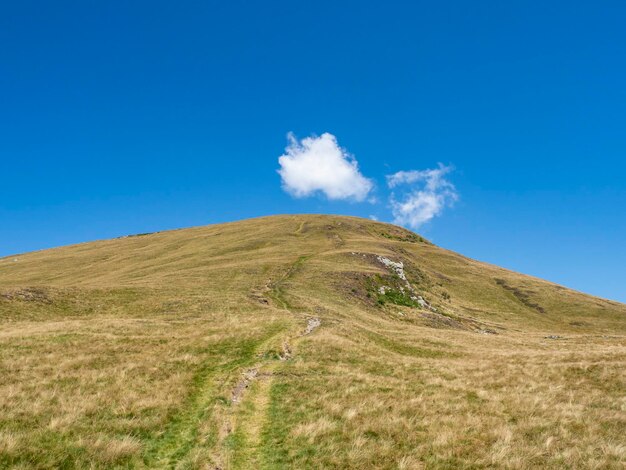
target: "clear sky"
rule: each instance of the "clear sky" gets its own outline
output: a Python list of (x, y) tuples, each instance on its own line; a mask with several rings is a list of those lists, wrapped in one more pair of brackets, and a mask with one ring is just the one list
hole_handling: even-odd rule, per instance
[(436, 243), (465, 255), (626, 303), (626, 2), (590, 1), (521, 2), (517, 1), (446, 2), (290, 1), (241, 2), (82, 1), (31, 2), (0, 2), (0, 256), (95, 239), (281, 213), (339, 213), (396, 221), (412, 227)]

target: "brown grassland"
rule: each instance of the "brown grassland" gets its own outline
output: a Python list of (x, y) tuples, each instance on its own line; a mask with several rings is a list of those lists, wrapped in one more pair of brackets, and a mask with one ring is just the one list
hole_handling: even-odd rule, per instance
[[(0, 468), (43, 469), (63, 468), (294, 469), (545, 468), (626, 468), (626, 306), (459, 256), (396, 226), (350, 217), (306, 215), (268, 217), (225, 224), (126, 237), (0, 258)], [(401, 276), (378, 260), (378, 255), (401, 263), (415, 296)]]

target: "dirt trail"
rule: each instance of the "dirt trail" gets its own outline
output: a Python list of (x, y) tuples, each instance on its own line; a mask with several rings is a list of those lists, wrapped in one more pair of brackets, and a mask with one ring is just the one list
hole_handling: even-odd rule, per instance
[[(251, 383), (261, 376), (262, 364), (246, 370), (243, 374), (242, 378), (235, 386), (231, 395), (231, 401), (233, 404), (237, 404), (241, 402), (246, 390), (250, 387)], [(308, 318), (305, 330), (299, 335), (291, 339), (291, 341), (295, 341), (300, 337), (306, 336), (312, 334), (315, 330), (321, 326), (321, 320), (315, 316)], [(292, 348), (288, 339), (283, 345), (283, 350), (278, 358), (282, 361), (286, 361), (293, 358)]]
[(296, 229), (294, 233), (297, 235), (299, 235), (303, 234), (306, 230), (306, 223), (305, 221), (301, 221), (298, 228)]
[[(264, 362), (246, 370), (241, 378), (232, 390), (231, 399), (232, 407), (225, 411), (222, 427), (216, 448), (218, 453), (216, 457), (218, 464), (215, 468), (221, 470), (226, 467), (230, 456), (226, 446), (226, 440), (232, 433), (237, 432), (236, 424), (240, 425), (240, 430), (250, 442), (253, 449), (260, 443), (260, 435), (268, 404), (273, 372), (277, 365), (276, 359), (267, 358)], [(345, 243), (339, 234), (333, 230), (327, 235), (333, 246), (321, 252), (301, 256), (286, 269), (283, 275), (274, 281), (270, 280), (260, 289), (255, 290), (251, 295), (258, 302), (284, 309), (297, 318), (306, 320), (305, 328), (298, 333), (294, 332), (292, 336), (284, 341), (281, 352), (278, 356), (278, 361), (287, 361), (292, 360), (295, 354), (293, 346), (304, 337), (311, 335), (322, 325), (322, 319), (296, 312), (285, 296), (285, 285), (302, 267), (309, 259), (324, 252), (333, 250)], [(253, 404), (253, 412), (247, 411), (238, 406), (247, 399), (247, 391), (253, 389), (249, 399)], [(296, 231), (296, 235), (300, 235), (306, 232), (306, 223), (302, 222)], [(251, 462), (256, 460), (259, 455), (247, 455)]]
[[(239, 424), (243, 432), (251, 442), (259, 441), (266, 406), (269, 401), (269, 394), (273, 372), (277, 365), (276, 360), (287, 361), (293, 359), (294, 354), (293, 345), (303, 337), (310, 335), (321, 326), (322, 322), (320, 318), (307, 316), (293, 311), (284, 293), (284, 285), (312, 255), (299, 257), (276, 282), (269, 281), (264, 288), (254, 293), (258, 296), (263, 296), (267, 302), (285, 310), (297, 317), (306, 319), (305, 329), (294, 333), (284, 341), (281, 353), (276, 357), (267, 359), (251, 368), (244, 371), (241, 378), (235, 385), (231, 393), (231, 401), (232, 407), (224, 411), (223, 421), (218, 439), (216, 460), (217, 464), (216, 469), (222, 469), (226, 467), (230, 456), (226, 446), (227, 439), (232, 433), (237, 432), (235, 424)], [(251, 415), (249, 411), (238, 411), (240, 404), (247, 399), (247, 393), (257, 381), (261, 381), (261, 385), (255, 387), (250, 399), (258, 406), (252, 407), (257, 410)]]
[(241, 380), (237, 384), (233, 390), (231, 399), (232, 403), (239, 403), (245, 391), (249, 386), (252, 381), (257, 377), (259, 369), (257, 368), (253, 368), (245, 371)]

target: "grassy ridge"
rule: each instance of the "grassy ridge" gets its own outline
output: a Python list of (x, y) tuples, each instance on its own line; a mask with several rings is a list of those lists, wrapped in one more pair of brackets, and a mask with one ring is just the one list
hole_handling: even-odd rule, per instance
[[(465, 258), (400, 228), (353, 217), (314, 216), (277, 216), (232, 223), (94, 242), (0, 259), (0, 468), (589, 468), (621, 468), (626, 458), (623, 366), (626, 362), (626, 306)], [(377, 261), (378, 255), (401, 263), (409, 285), (395, 272)], [(301, 336), (310, 318), (320, 319), (322, 325), (309, 335)], [(418, 294), (428, 306), (419, 307)]]

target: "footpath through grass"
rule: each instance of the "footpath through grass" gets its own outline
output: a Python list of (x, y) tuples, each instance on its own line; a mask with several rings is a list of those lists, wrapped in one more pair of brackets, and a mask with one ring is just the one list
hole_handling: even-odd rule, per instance
[(221, 451), (217, 449), (219, 428), (224, 424), (218, 421), (217, 409), (232, 406), (230, 392), (244, 369), (253, 365), (263, 353), (262, 345), (267, 344), (271, 339), (285, 330), (287, 326), (283, 321), (266, 325), (264, 333), (252, 339), (244, 340), (232, 338), (213, 345), (207, 349), (204, 362), (193, 377), (188, 396), (180, 410), (171, 417), (165, 430), (148, 444), (143, 462), (150, 467), (161, 468), (180, 466), (188, 457), (193, 448), (197, 454), (202, 453), (216, 455)]

